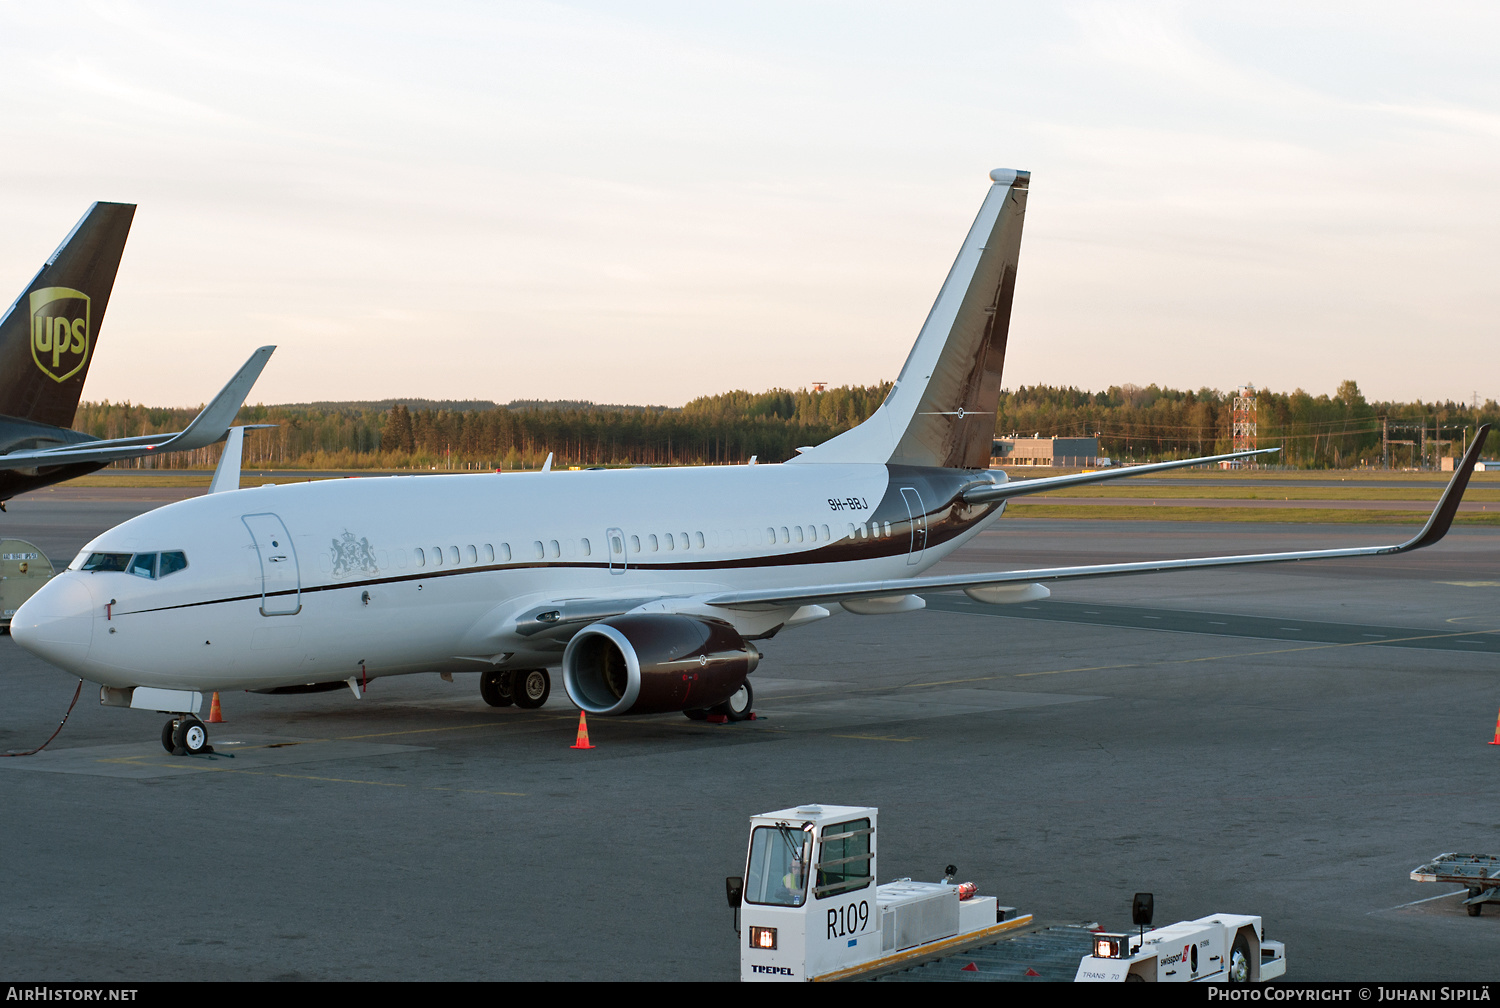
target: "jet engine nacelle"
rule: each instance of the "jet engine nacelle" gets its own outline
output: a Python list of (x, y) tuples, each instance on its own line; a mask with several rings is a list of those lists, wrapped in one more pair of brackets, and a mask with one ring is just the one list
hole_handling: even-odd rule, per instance
[(562, 674), (569, 697), (586, 712), (602, 715), (647, 714), (709, 708), (727, 700), (738, 691), (759, 661), (759, 652), (724, 621), (704, 617), (666, 614), (624, 614), (591, 623), (572, 637), (563, 657)]

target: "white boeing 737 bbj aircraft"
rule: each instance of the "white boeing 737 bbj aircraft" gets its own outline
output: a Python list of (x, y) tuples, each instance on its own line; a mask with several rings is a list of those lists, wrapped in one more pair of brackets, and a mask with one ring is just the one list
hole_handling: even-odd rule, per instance
[(178, 754), (204, 751), (208, 737), (196, 714), (209, 690), (302, 691), (348, 685), (356, 695), (376, 676), (479, 671), (486, 702), (540, 707), (551, 689), (548, 668), (560, 667), (569, 697), (597, 716), (717, 710), (738, 719), (751, 709), (750, 676), (761, 656), (752, 642), (830, 615), (827, 605), (869, 615), (920, 609), (920, 592), (962, 590), (983, 603), (1019, 602), (1047, 596), (1046, 581), (1171, 570), (1399, 553), (1432, 544), (1445, 534), (1486, 436), (1481, 430), (1424, 530), (1398, 545), (932, 577), (921, 574), (999, 518), (1009, 497), (1248, 455), (1255, 452), (1013, 482), (989, 464), (1029, 178), (1024, 171), (991, 172), (992, 186), (888, 399), (865, 423), (778, 465), (373, 478), (238, 489), (240, 431), (235, 431), (211, 493), (146, 513), (102, 534), (16, 612), (11, 631), (20, 645), (101, 688), (102, 703), (172, 713), (162, 743)]

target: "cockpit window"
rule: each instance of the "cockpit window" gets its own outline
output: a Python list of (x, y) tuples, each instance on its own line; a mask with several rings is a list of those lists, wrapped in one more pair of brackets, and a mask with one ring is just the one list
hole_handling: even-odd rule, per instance
[(92, 553), (85, 562), (80, 569), (86, 571), (125, 571), (129, 565), (132, 555), (127, 553)]
[(123, 572), (149, 579), (158, 579), (183, 569), (188, 565), (183, 551), (167, 551), (169, 552), (132, 554), (120, 553), (91, 553), (77, 569), (85, 571), (110, 572)]

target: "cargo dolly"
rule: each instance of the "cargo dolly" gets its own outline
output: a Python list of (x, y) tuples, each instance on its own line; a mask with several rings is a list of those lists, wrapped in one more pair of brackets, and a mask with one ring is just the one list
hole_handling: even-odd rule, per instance
[(1410, 872), (1411, 880), (1422, 882), (1442, 882), (1464, 886), (1467, 890), (1467, 898), (1463, 901), (1470, 916), (1480, 916), (1484, 902), (1500, 902), (1500, 856), (1459, 853), (1444, 853)]

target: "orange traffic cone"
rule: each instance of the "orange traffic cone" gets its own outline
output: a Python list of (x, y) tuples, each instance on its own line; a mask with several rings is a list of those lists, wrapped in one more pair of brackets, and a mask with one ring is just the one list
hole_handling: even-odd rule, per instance
[(569, 748), (575, 749), (591, 749), (595, 747), (590, 744), (586, 721), (585, 711), (580, 710), (580, 717), (576, 741), (574, 745)]
[(1500, 745), (1500, 715), (1497, 715), (1497, 720), (1495, 736), (1493, 740), (1488, 744), (1496, 745)]
[(212, 696), (210, 714), (209, 713), (208, 723), (223, 723), (220, 705), (219, 694), (215, 691)]

